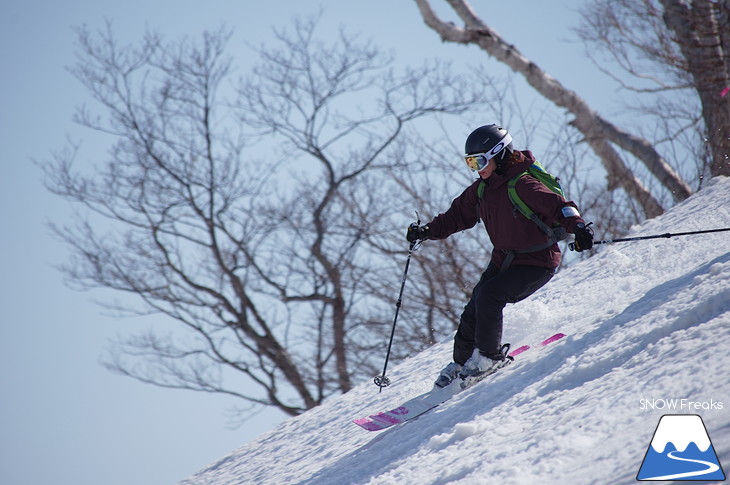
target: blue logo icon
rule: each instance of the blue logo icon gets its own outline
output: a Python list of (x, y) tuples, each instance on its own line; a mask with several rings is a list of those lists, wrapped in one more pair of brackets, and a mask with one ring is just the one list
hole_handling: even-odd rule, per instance
[(699, 481), (723, 481), (726, 477), (717, 457), (703, 421), (699, 415), (663, 415), (660, 420), (637, 475), (637, 480), (642, 481), (688, 480)]

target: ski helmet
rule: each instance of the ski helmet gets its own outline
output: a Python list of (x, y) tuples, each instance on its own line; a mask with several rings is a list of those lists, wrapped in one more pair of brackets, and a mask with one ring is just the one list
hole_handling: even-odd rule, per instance
[(478, 127), (468, 137), (465, 144), (465, 154), (469, 155), (471, 154), (484, 153), (488, 159), (494, 158), (498, 164), (506, 159), (513, 152), (511, 135), (503, 128), (495, 124)]

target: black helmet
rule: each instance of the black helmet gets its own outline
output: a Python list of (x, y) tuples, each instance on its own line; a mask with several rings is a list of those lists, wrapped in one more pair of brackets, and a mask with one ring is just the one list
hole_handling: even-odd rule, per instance
[(511, 135), (505, 129), (494, 124), (479, 127), (472, 132), (468, 137), (465, 144), (465, 154), (470, 154), (485, 153), (488, 159), (495, 158), (497, 162), (503, 161), (513, 152)]

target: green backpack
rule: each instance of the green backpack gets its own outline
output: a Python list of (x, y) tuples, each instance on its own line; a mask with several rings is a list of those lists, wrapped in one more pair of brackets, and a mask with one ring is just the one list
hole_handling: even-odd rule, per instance
[[(537, 214), (518, 196), (516, 189), (516, 184), (519, 179), (525, 175), (529, 175), (535, 178), (552, 191), (564, 197), (564, 193), (558, 178), (547, 172), (539, 162), (535, 161), (528, 169), (512, 178), (508, 183), (508, 194), (509, 198), (516, 210), (520, 212), (523, 216), (532, 221), (545, 233), (550, 242), (548, 246), (541, 245), (539, 249), (550, 246), (556, 242), (567, 238), (568, 234), (563, 227), (557, 224), (553, 227), (549, 226), (539, 218)], [(483, 199), (486, 183), (482, 180), (477, 189), (477, 193), (479, 201)]]

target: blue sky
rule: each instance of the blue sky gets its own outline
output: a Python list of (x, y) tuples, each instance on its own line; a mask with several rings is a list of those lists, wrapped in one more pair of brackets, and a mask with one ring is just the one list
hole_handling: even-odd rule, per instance
[[(322, 5), (327, 28), (343, 26), (372, 39), (383, 48), (392, 49), (401, 63), (415, 65), (427, 57), (448, 58), (463, 66), (485, 64), (502, 76), (508, 71), (474, 48), (442, 44), (435, 33), (425, 28), (411, 0), (335, 1), (305, 2), (289, 0), (248, 1), (214, 0), (205, 3), (181, 0), (111, 2), (82, 0), (63, 2), (28, 0), (21, 2), (3, 2), (0, 8), (0, 63), (2, 67), (0, 97), (0, 385), (0, 475), (4, 484), (110, 485), (174, 483), (263, 432), (283, 418), (278, 412), (265, 412), (236, 430), (227, 429), (227, 412), (234, 403), (222, 397), (155, 388), (108, 372), (99, 364), (110, 339), (159, 323), (154, 318), (119, 320), (106, 315), (94, 301), (109, 295), (102, 293), (81, 293), (68, 288), (54, 266), (66, 261), (69, 251), (49, 234), (46, 223), (67, 221), (72, 210), (43, 187), (41, 170), (31, 161), (48, 159), (52, 151), (62, 149), (68, 136), (83, 140), (86, 157), (104, 154), (105, 147), (70, 121), (75, 107), (89, 99), (81, 86), (64, 68), (74, 63), (74, 26), (102, 27), (106, 18), (114, 22), (115, 31), (124, 42), (136, 43), (147, 26), (171, 38), (184, 34), (197, 34), (225, 23), (234, 29), (231, 54), (243, 60), (250, 52), (245, 43), (258, 44), (272, 38), (271, 27), (287, 25), (295, 15), (312, 13)], [(576, 9), (586, 2), (579, 0), (516, 0), (508, 2), (473, 2), (479, 14), (527, 56), (606, 115), (615, 89), (586, 59), (570, 28), (577, 24)], [(432, 0), (444, 12), (444, 0)]]

